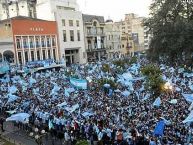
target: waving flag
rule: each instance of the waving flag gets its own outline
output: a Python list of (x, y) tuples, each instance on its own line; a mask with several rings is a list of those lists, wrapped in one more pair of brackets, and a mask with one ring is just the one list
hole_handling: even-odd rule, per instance
[(189, 115), (183, 122), (184, 123), (193, 122), (193, 111), (191, 111)]
[(12, 87), (8, 87), (8, 90), (10, 94), (16, 93), (18, 89), (17, 88), (16, 86), (10, 86)]
[(13, 102), (19, 98), (18, 96), (10, 94), (8, 94), (8, 99), (7, 103)]
[(19, 114), (15, 114), (5, 120), (8, 121), (14, 121), (25, 122), (28, 118), (29, 120), (30, 115), (27, 113), (17, 113)]
[(160, 120), (157, 124), (154, 130), (154, 133), (152, 133), (156, 136), (163, 136), (165, 124), (165, 121), (164, 120)]
[(74, 86), (79, 89), (87, 89), (87, 81), (83, 79), (80, 79), (70, 78), (70, 83)]
[(30, 80), (29, 83), (30, 81), (30, 86), (32, 86), (35, 82), (36, 84), (36, 80), (31, 77), (30, 76)]
[(155, 101), (154, 100), (153, 106), (158, 106), (158, 108), (161, 104), (161, 100), (159, 96)]
[(191, 102), (193, 102), (193, 94), (182, 94), (186, 100), (186, 101)]

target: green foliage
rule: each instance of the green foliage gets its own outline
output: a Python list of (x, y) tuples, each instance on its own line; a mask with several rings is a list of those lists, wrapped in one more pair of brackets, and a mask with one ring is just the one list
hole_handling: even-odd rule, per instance
[(102, 71), (105, 72), (110, 72), (110, 66), (107, 64), (103, 64), (102, 67)]
[(161, 74), (161, 69), (160, 71), (159, 67), (152, 65), (148, 65), (144, 67), (141, 69), (142, 74), (148, 77), (155, 76), (160, 76)]
[(149, 32), (153, 37), (151, 40), (150, 44), (150, 48), (148, 52), (148, 57), (152, 60), (159, 60), (160, 56), (166, 60), (166, 62), (169, 62), (170, 64), (174, 64), (174, 63), (192, 65), (191, 60), (191, 55), (193, 51), (193, 4), (191, 1), (181, 0), (154, 0), (150, 8), (150, 17), (144, 21), (144, 25), (148, 28), (149, 28)]
[(130, 65), (137, 62), (137, 57), (134, 56), (134, 57), (122, 59), (113, 61), (113, 64), (124, 69), (125, 67), (125, 65)]
[(125, 61), (123, 60), (116, 60), (112, 62), (114, 63), (113, 64), (117, 66), (117, 67), (124, 68), (125, 64)]
[(164, 91), (163, 88), (165, 82), (163, 80), (161, 76), (161, 69), (160, 71), (159, 67), (152, 65), (148, 65), (144, 67), (141, 70), (142, 73), (145, 77), (146, 75), (146, 81), (145, 85), (146, 89), (152, 92), (152, 94), (153, 94), (157, 97), (159, 95)]
[(116, 89), (117, 88), (117, 84), (112, 80), (103, 78), (104, 79), (99, 79), (98, 81), (99, 87), (103, 87), (105, 83), (106, 84), (110, 84), (111, 88)]
[(75, 144), (78, 145), (88, 145), (88, 142), (85, 140), (80, 140)]

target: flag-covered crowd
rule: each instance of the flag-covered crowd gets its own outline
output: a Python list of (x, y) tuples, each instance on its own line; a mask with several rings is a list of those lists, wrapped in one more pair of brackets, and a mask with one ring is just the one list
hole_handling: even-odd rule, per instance
[[(25, 126), (26, 130), (30, 132), (35, 128), (42, 129), (54, 136), (64, 139), (67, 145), (73, 145), (75, 140), (80, 139), (86, 139), (90, 144), (113, 145), (141, 145), (145, 144), (156, 145), (181, 145), (192, 142), (193, 127), (191, 123), (193, 119), (193, 72), (186, 73), (184, 69), (176, 66), (170, 67), (163, 64), (158, 65), (163, 73), (163, 79), (171, 84), (172, 88), (161, 95), (153, 98), (151, 92), (147, 91), (144, 85), (146, 78), (141, 73), (140, 69), (144, 66), (150, 63), (145, 59), (139, 59), (137, 63), (127, 66), (120, 74), (119, 68), (110, 61), (104, 62), (110, 66), (111, 71), (106, 73), (101, 70), (103, 62), (94, 63), (83, 65), (75, 65), (68, 68), (63, 68), (58, 71), (52, 70), (25, 75), (8, 74), (0, 79), (0, 103), (1, 117), (6, 117), (6, 119), (0, 122), (2, 126), (4, 121), (13, 121)], [(116, 89), (112, 88), (110, 84), (99, 85), (96, 80), (103, 79), (110, 79), (118, 84)], [(72, 72), (76, 79), (72, 77), (66, 76), (66, 72)]]

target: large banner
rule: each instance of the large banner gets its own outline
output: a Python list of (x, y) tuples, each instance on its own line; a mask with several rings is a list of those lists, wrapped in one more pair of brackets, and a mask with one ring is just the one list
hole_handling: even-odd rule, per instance
[(97, 36), (97, 48), (101, 48), (101, 37), (99, 36)]
[(79, 89), (87, 89), (87, 80), (81, 79), (70, 78), (70, 83), (74, 86)]

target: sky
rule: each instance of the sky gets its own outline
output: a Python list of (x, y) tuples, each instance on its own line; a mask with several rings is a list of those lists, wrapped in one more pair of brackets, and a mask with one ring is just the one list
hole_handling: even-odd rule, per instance
[(88, 14), (104, 16), (106, 20), (107, 19), (109, 18), (112, 19), (114, 21), (118, 21), (122, 19), (124, 19), (124, 15), (127, 13), (135, 13), (139, 15), (140, 16), (148, 17), (149, 11), (149, 7), (151, 3), (151, 0), (77, 0), (78, 3), (80, 7), (80, 12), (81, 10), (84, 14)]

